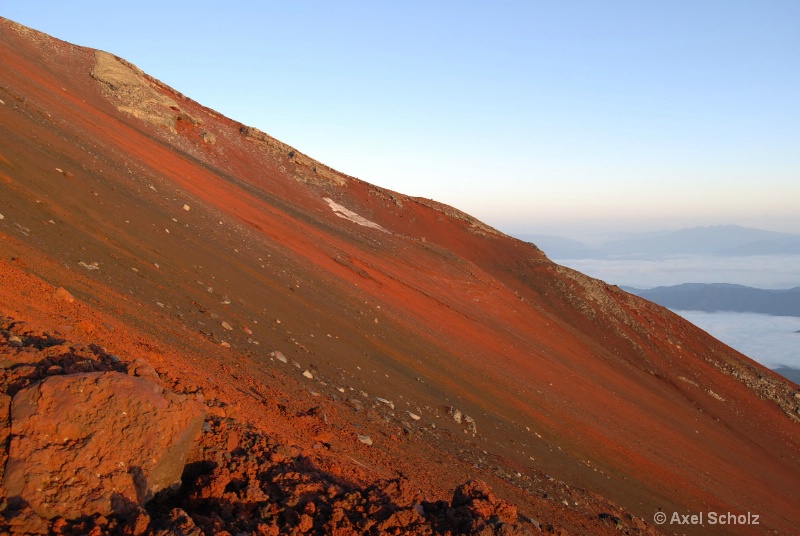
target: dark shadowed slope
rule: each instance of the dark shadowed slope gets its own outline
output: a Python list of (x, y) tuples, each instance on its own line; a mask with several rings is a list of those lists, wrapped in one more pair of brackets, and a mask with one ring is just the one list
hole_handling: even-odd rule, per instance
[[(656, 511), (760, 512), (763, 527), (789, 534), (800, 521), (800, 438), (795, 387), (662, 308), (549, 261), (535, 246), (509, 237), (448, 206), (382, 189), (335, 171), (255, 129), (241, 125), (199, 105), (110, 54), (71, 45), (3, 20), (0, 30), (0, 249), (4, 270), (1, 313), (97, 340), (125, 358), (142, 354), (186, 390), (210, 392), (239, 418), (366, 482), (401, 474), (430, 496), (449, 497), (455, 485), (480, 477), (527, 515), (557, 519), (573, 533), (603, 533), (609, 501), (649, 523)], [(33, 280), (70, 290), (80, 307), (53, 306), (32, 290), (14, 291)], [(750, 533), (749, 527), (681, 527), (686, 533)], [(327, 421), (297, 419), (315, 405), (325, 407)], [(628, 517), (625, 530), (636, 531), (641, 522)]]

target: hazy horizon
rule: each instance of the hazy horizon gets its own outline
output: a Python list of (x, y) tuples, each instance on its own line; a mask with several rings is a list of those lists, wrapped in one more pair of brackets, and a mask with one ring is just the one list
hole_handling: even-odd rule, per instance
[(645, 289), (689, 283), (723, 283), (736, 284), (765, 289), (788, 289), (800, 286), (800, 255), (776, 255), (745, 257), (726, 257), (688, 256), (656, 260), (640, 259), (621, 260), (613, 259), (552, 259), (558, 263), (604, 281), (610, 284)]
[(677, 221), (669, 223), (648, 222), (644, 223), (635, 221), (613, 223), (601, 222), (567, 225), (543, 225), (536, 228), (507, 226), (499, 229), (507, 234), (520, 237), (526, 236), (549, 236), (573, 240), (589, 246), (600, 245), (605, 242), (645, 234), (665, 234), (677, 231), (696, 228), (723, 227), (733, 226), (780, 233), (785, 233), (800, 236), (800, 229), (795, 229), (793, 225), (783, 226), (776, 224), (768, 226), (750, 225), (738, 222), (697, 223)]
[(642, 231), (728, 223), (800, 234), (800, 98), (800, 31), (800, 4), (789, 2), (688, 3), (653, 4), (627, 1), (611, 5), (580, 2), (576, 4), (510, 3), (497, 4), (326, 2), (231, 4), (145, 1), (130, 5), (83, 0), (69, 3), (50, 1), (4, 5), (3, 16), (68, 41), (118, 54), (196, 101), (239, 121), (258, 128), (338, 170), (405, 194), (431, 198), (454, 206), (507, 233), (580, 235), (592, 232)]

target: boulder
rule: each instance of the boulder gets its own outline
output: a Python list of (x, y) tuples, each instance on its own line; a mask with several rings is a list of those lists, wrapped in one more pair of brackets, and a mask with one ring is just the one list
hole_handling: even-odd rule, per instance
[(127, 514), (146, 502), (162, 489), (177, 487), (189, 452), (202, 427), (205, 407), (195, 398), (166, 391), (151, 379), (112, 372), (95, 372), (51, 377), (18, 392), (11, 402), (11, 437), (8, 460), (2, 483), (8, 496), (21, 498), (37, 513), (46, 518), (61, 516), (68, 519), (94, 514)]
[(487, 484), (479, 480), (472, 480), (456, 488), (451, 503), (452, 509), (468, 509), (472, 518), (487, 521), (495, 520), (502, 523), (514, 523), (518, 518), (517, 507), (496, 497)]
[(54, 293), (55, 298), (70, 303), (74, 302), (75, 300), (74, 296), (68, 291), (62, 287), (58, 287)]

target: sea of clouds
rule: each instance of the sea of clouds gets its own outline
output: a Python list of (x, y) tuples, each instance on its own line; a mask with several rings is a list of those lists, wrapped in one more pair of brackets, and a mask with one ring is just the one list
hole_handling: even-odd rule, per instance
[(783, 367), (800, 369), (800, 317), (771, 316), (753, 313), (681, 311), (677, 310), (675, 312), (726, 344), (771, 369)]
[[(556, 262), (612, 284), (643, 289), (687, 283), (731, 283), (766, 289), (786, 289), (800, 286), (800, 256), (785, 256), (722, 257), (691, 256), (661, 260), (619, 260), (573, 259)], [(675, 312), (726, 344), (769, 368), (786, 367), (800, 370), (800, 321), (800, 317), (773, 316), (751, 313), (679, 311)]]
[(727, 257), (693, 256), (676, 257), (660, 260), (569, 259), (554, 261), (615, 285), (636, 287), (642, 289), (690, 283), (725, 283), (738, 284), (765, 289), (786, 289), (800, 286), (800, 256), (782, 255), (776, 256)]

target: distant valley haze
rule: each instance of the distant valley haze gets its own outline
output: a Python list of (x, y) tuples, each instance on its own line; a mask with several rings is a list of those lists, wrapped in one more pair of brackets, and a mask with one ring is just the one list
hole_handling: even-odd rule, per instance
[(789, 289), (800, 285), (800, 234), (782, 233), (733, 225), (717, 225), (656, 232), (624, 233), (591, 244), (562, 236), (526, 234), (516, 234), (518, 238), (535, 243), (553, 260), (613, 284), (644, 289), (688, 283), (733, 284), (766, 289)]
[(773, 255), (800, 255), (800, 234), (776, 232), (734, 225), (714, 225), (663, 231), (618, 233), (599, 242), (588, 243), (572, 238), (554, 235), (517, 233), (516, 237), (535, 243), (553, 259), (664, 259), (689, 256), (746, 257)]
[(774, 316), (791, 316), (800, 317), (800, 287), (784, 290), (767, 290), (748, 287), (742, 285), (686, 283), (680, 285), (647, 289), (624, 288), (628, 291), (672, 309), (712, 312), (724, 311), (731, 312), (751, 312)]

